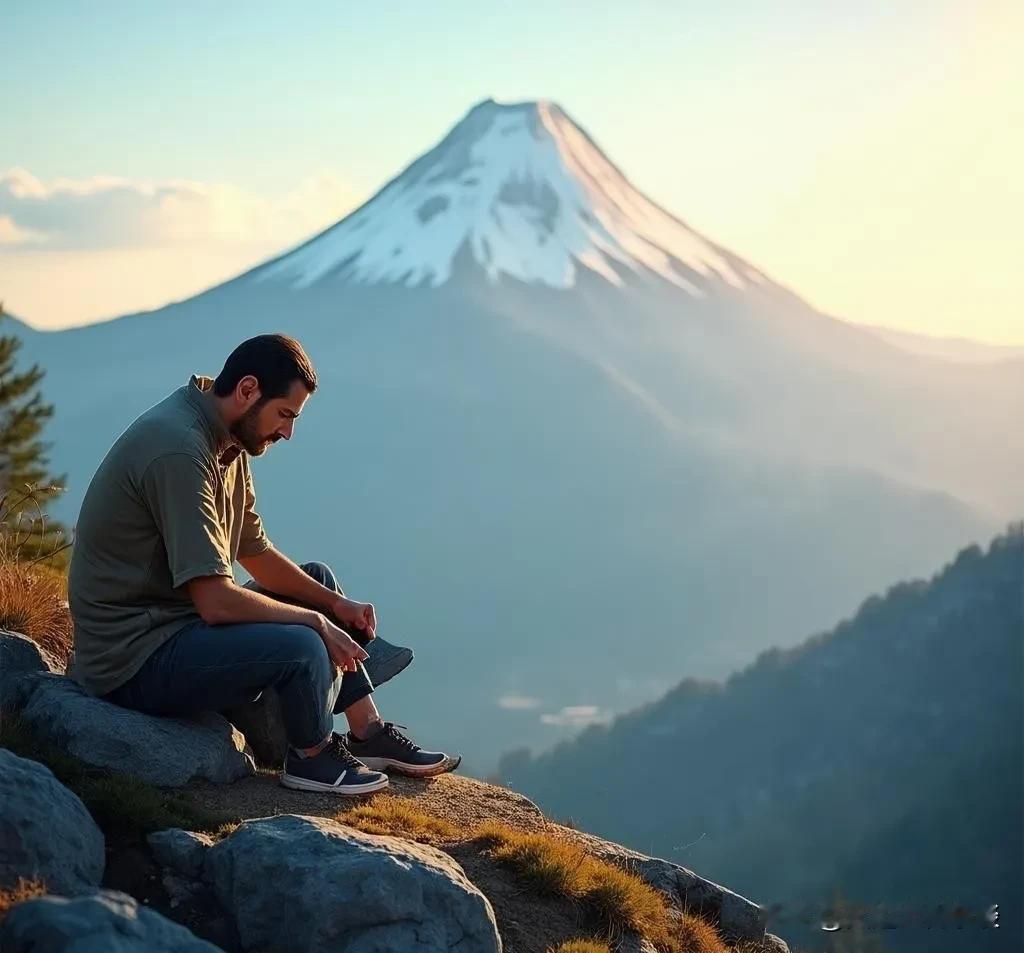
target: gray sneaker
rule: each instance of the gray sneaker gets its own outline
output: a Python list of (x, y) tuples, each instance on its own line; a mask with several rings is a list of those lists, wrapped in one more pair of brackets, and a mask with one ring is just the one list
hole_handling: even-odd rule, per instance
[(379, 770), (392, 770), (398, 773), (416, 777), (428, 777), (454, 770), (461, 763), (461, 756), (452, 757), (442, 752), (425, 751), (397, 729), (407, 727), (386, 722), (368, 740), (359, 740), (350, 730), (345, 737), (345, 742), (350, 751), (369, 767)]
[(379, 687), (399, 673), (411, 663), (414, 657), (412, 649), (392, 644), (377, 636), (363, 645), (369, 656), (363, 663), (366, 671), (375, 688)]
[(349, 751), (342, 735), (333, 731), (330, 740), (319, 753), (311, 757), (301, 758), (290, 747), (287, 753), (280, 783), (284, 786), (298, 790), (324, 792), (345, 795), (356, 795), (372, 793), (388, 786), (389, 780), (387, 775), (379, 771), (370, 769)]
[(340, 627), (368, 652), (368, 657), (363, 663), (364, 668), (374, 687), (379, 687), (405, 669), (414, 659), (413, 649), (395, 645), (378, 636), (370, 640), (365, 630), (343, 625)]

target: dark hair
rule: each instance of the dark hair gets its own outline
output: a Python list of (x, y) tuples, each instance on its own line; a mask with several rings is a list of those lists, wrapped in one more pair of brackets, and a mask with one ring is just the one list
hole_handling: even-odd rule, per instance
[(275, 333), (261, 335), (248, 339), (236, 347), (228, 357), (221, 372), (214, 381), (213, 390), (216, 395), (225, 396), (231, 393), (243, 377), (251, 374), (257, 378), (261, 394), (260, 403), (287, 395), (294, 380), (300, 380), (311, 394), (317, 388), (317, 375), (308, 356), (298, 341), (287, 335)]

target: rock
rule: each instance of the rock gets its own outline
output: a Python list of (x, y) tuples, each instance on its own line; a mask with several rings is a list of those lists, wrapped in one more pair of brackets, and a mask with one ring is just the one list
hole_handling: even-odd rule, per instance
[(352, 953), (438, 953), (456, 948), (462, 953), (500, 953), (502, 947), (491, 905), (451, 857), (434, 848), (396, 838), (360, 833), (328, 819), (294, 815), (280, 815), (244, 822), (236, 831), (207, 851), (205, 871), (221, 904), (232, 914), (244, 949), (271, 949), (285, 953), (313, 950)]
[(256, 700), (221, 712), (244, 736), (251, 749), (256, 763), (261, 767), (280, 770), (283, 766), (288, 744), (282, 718), (279, 696), (273, 686), (263, 689)]
[(30, 878), (37, 877), (45, 883), (48, 890), (70, 894), (89, 892), (99, 884), (105, 867), (105, 843), (103, 835), (80, 799), (57, 781), (49, 768), (0, 748), (0, 886), (13, 886), (20, 877)]
[(101, 890), (91, 895), (72, 899), (58, 896), (45, 896), (25, 901), (14, 906), (0, 925), (0, 947), (6, 953), (36, 953), (44, 950), (48, 953), (158, 953), (222, 953), (218, 947), (196, 937), (186, 928), (139, 904), (130, 895), (112, 890)]
[(17, 687), (22, 699), (21, 717), (40, 737), (89, 764), (113, 769), (158, 786), (179, 787), (196, 778), (223, 783), (230, 782), (256, 773), (254, 763), (243, 751), (244, 739), (222, 716), (211, 712), (188, 718), (156, 717), (119, 706), (90, 695), (69, 677), (49, 674), (33, 674), (24, 677)]
[(32, 640), (22, 634), (0, 629), (0, 711), (10, 711), (17, 707), (21, 694), (17, 687), (27, 674), (40, 672), (52, 672), (56, 670), (56, 665)]
[(202, 874), (206, 852), (214, 843), (209, 835), (176, 829), (169, 829), (149, 834), (147, 840), (157, 862), (162, 866), (170, 869), (186, 877), (199, 878)]
[(763, 940), (763, 949), (767, 951), (770, 950), (776, 953), (790, 953), (790, 949), (788, 945), (782, 938), (770, 933), (765, 933)]
[(761, 940), (765, 935), (766, 911), (759, 905), (685, 868), (659, 858), (650, 857), (617, 844), (577, 831), (573, 836), (594, 855), (635, 873), (651, 885), (668, 896), (670, 902), (677, 910), (701, 915), (715, 924), (726, 939), (731, 942), (739, 940)]

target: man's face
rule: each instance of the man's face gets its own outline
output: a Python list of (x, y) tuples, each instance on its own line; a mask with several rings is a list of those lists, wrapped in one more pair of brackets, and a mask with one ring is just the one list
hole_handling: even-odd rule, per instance
[(282, 397), (269, 400), (258, 399), (229, 428), (232, 435), (251, 456), (259, 456), (272, 444), (281, 439), (290, 439), (295, 421), (310, 394), (300, 380), (294, 380), (291, 385), (289, 392)]

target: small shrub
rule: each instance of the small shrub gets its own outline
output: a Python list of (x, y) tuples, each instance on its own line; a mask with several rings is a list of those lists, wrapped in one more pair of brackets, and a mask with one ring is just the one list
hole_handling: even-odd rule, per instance
[(65, 669), (72, 645), (73, 625), (67, 602), (67, 579), (60, 571), (41, 564), (31, 566), (10, 557), (0, 543), (0, 628), (18, 632), (29, 637), (56, 662), (61, 669)]
[(46, 886), (41, 880), (35, 878), (29, 879), (19, 877), (17, 884), (9, 888), (0, 888), (0, 922), (2, 922), (6, 915), (12, 907), (23, 901), (44, 895), (47, 891)]

